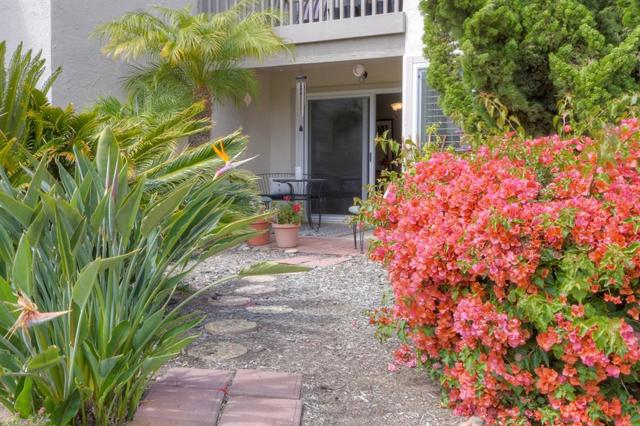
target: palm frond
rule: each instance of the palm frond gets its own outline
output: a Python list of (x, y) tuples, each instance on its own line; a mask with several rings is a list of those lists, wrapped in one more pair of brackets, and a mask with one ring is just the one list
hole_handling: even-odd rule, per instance
[(171, 29), (159, 18), (148, 12), (131, 12), (123, 15), (114, 21), (101, 25), (94, 31), (94, 35), (108, 40), (103, 47), (103, 52), (111, 57), (127, 60), (132, 60), (152, 54), (163, 48), (171, 39)]
[(147, 187), (157, 190), (167, 187), (172, 187), (190, 179), (195, 179), (203, 181), (210, 181), (218, 170), (226, 164), (216, 154), (211, 145), (215, 144), (224, 146), (224, 150), (232, 157), (238, 156), (245, 150), (248, 139), (238, 131), (201, 146), (188, 148), (175, 157), (144, 172)]
[(279, 14), (268, 11), (251, 13), (257, 0), (241, 0), (228, 10), (217, 14), (191, 14), (191, 8), (175, 9), (157, 6), (152, 13), (129, 13), (111, 23), (101, 26), (97, 32), (107, 40), (103, 50), (110, 56), (126, 59), (144, 58), (147, 66), (133, 68), (133, 73), (127, 80), (125, 87), (130, 94), (137, 94), (142, 91), (153, 92), (157, 89), (181, 92), (185, 100), (196, 101), (195, 96), (204, 87), (208, 88), (212, 99), (221, 102), (227, 99), (239, 100), (247, 93), (255, 93), (257, 85), (253, 71), (242, 70), (242, 62), (247, 58), (262, 60), (271, 55), (288, 50), (286, 43), (274, 32), (272, 24), (280, 19)]

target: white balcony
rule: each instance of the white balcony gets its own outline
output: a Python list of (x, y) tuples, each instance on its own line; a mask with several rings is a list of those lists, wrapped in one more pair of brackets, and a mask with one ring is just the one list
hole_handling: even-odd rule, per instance
[[(290, 43), (301, 44), (346, 39), (379, 36), (405, 33), (405, 19), (403, 11), (403, 0), (259, 0), (250, 11), (271, 10), (279, 14), (284, 18), (279, 22), (273, 22), (278, 34)], [(226, 10), (234, 4), (236, 0), (198, 0), (200, 11), (210, 13), (216, 13)]]

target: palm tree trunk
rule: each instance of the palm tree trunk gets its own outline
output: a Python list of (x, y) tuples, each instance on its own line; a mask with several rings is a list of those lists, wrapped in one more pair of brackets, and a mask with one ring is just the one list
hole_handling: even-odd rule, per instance
[[(195, 117), (199, 119), (206, 119), (210, 121), (212, 120), (212, 98), (211, 94), (206, 86), (200, 86), (194, 92), (194, 101), (198, 102), (200, 101), (204, 102), (204, 110)], [(211, 130), (208, 130), (189, 136), (189, 144), (192, 146), (197, 146), (209, 141), (211, 138)]]

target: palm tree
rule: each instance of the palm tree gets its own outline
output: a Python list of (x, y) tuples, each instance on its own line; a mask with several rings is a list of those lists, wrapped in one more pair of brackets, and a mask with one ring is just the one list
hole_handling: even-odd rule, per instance
[[(98, 27), (95, 33), (107, 40), (102, 50), (109, 56), (127, 61), (144, 60), (145, 66), (133, 66), (133, 73), (127, 80), (126, 88), (131, 92), (157, 90), (162, 93), (173, 92), (174, 99), (189, 103), (203, 102), (205, 107), (202, 116), (211, 119), (213, 102), (231, 100), (238, 103), (248, 95), (253, 96), (258, 88), (254, 70), (241, 68), (242, 62), (247, 59), (262, 60), (266, 57), (288, 49), (282, 39), (273, 32), (272, 25), (279, 17), (270, 11), (249, 13), (253, 2), (242, 0), (224, 13), (191, 15), (191, 8), (177, 9), (154, 7), (155, 14), (144, 12), (130, 12), (111, 22)], [(189, 142), (196, 145), (209, 139), (210, 131), (190, 136)]]

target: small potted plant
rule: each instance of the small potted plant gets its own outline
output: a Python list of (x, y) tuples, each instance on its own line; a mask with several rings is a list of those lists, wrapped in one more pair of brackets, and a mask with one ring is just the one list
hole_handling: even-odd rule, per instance
[(274, 221), (272, 225), (274, 230), (277, 248), (292, 248), (298, 246), (298, 234), (302, 217), (302, 207), (300, 203), (294, 202), (289, 199), (286, 199), (282, 202), (277, 203), (274, 217)]
[(250, 227), (255, 231), (259, 233), (253, 237), (246, 241), (249, 246), (261, 246), (270, 243), (271, 237), (271, 223), (267, 214), (268, 211), (263, 203), (259, 202), (261, 203), (257, 203), (257, 213), (261, 215), (261, 216), (250, 224)]

